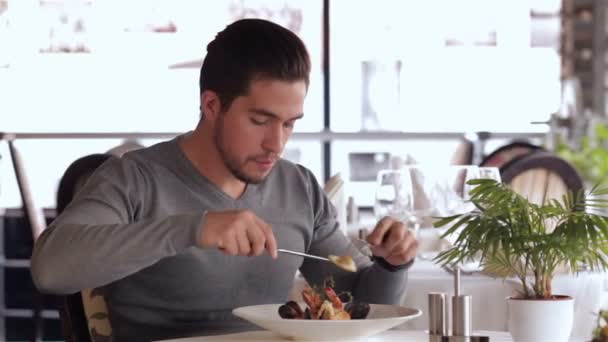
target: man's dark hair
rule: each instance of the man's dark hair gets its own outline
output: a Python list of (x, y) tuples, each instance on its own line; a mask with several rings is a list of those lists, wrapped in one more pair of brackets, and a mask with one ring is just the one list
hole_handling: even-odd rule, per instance
[(241, 19), (229, 25), (214, 38), (207, 46), (207, 54), (201, 67), (199, 83), (201, 93), (206, 90), (212, 90), (216, 92), (220, 99), (222, 111), (228, 109), (232, 102), (237, 96), (244, 95), (248, 92), (251, 81), (258, 79), (268, 79), (286, 81), (293, 81), (304, 80), (308, 87), (310, 68), (310, 58), (305, 46), (301, 39), (291, 31), (277, 24), (262, 19)]

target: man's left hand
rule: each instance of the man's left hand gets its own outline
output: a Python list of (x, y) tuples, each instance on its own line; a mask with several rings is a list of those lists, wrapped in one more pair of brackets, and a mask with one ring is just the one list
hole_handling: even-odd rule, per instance
[(372, 232), (367, 236), (367, 240), (372, 246), (371, 250), (375, 256), (383, 258), (390, 264), (394, 266), (399, 266), (404, 265), (414, 259), (417, 253), (419, 243), (416, 239), (413, 231), (407, 228), (403, 222), (387, 217), (383, 217), (377, 224)]

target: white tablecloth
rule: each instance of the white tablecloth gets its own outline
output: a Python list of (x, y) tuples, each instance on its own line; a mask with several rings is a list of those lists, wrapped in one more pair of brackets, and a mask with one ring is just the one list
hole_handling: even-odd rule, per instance
[[(515, 280), (494, 279), (481, 274), (461, 275), (461, 294), (472, 294), (472, 323), (474, 329), (507, 331), (507, 304), (505, 298), (515, 293), (519, 286)], [(603, 298), (606, 294), (608, 279), (606, 274), (583, 272), (577, 276), (571, 275), (557, 275), (553, 282), (553, 293), (572, 296), (575, 300), (574, 307), (574, 321), (572, 337), (576, 339), (589, 338), (596, 322), (596, 314), (599, 310)], [(428, 292), (445, 292), (448, 297), (448, 312), (450, 312), (449, 299), (453, 294), (453, 275), (449, 273), (430, 261), (417, 260), (414, 266), (410, 269), (408, 290), (402, 301), (403, 306), (418, 308), (423, 311), (423, 316), (405, 323), (401, 328), (408, 329), (428, 329)]]
[[(196, 342), (219, 341), (284, 341), (288, 340), (268, 331), (253, 331), (234, 334), (216, 336), (198, 337), (170, 340), (165, 340), (162, 342)], [(429, 336), (423, 331), (388, 330), (382, 333), (366, 338), (365, 341), (376, 342), (387, 342), (391, 341), (408, 342), (429, 342)], [(505, 332), (479, 331), (474, 335), (489, 336), (491, 342), (511, 342), (512, 340), (509, 333)]]
[[(507, 308), (506, 297), (513, 295), (519, 287), (517, 281), (498, 279), (479, 274), (461, 276), (461, 294), (472, 294), (472, 322), (474, 330), (507, 331)], [(572, 340), (588, 340), (596, 323), (596, 315), (604, 299), (608, 294), (608, 275), (599, 273), (583, 272), (577, 276), (571, 275), (557, 275), (553, 282), (553, 293), (572, 296), (575, 300), (574, 307), (574, 321), (572, 333)], [(408, 330), (421, 330), (428, 329), (428, 292), (445, 292), (448, 299), (448, 316), (451, 311), (450, 298), (453, 294), (454, 279), (452, 275), (431, 261), (417, 260), (409, 271), (408, 289), (401, 302), (403, 306), (419, 309), (423, 312), (422, 316), (405, 323), (397, 328)], [(305, 283), (303, 279), (299, 278), (290, 297), (299, 299), (301, 290)]]
[[(559, 275), (554, 279), (552, 292), (556, 294), (567, 295), (574, 297), (574, 323), (571, 337), (575, 339), (589, 338), (596, 323), (596, 315), (600, 308), (608, 309), (608, 273), (600, 273), (582, 272), (577, 275)], [(466, 294), (471, 294), (473, 302), (473, 329), (507, 331), (507, 304), (505, 298), (514, 294), (519, 287), (519, 283), (514, 280), (495, 279), (481, 274), (461, 276), (461, 293)], [(424, 312), (422, 316), (403, 325), (404, 329), (428, 329), (428, 292), (445, 292), (448, 297), (448, 312), (450, 312), (450, 298), (453, 294), (453, 275), (447, 272), (432, 262), (418, 259), (410, 270), (409, 277), (408, 291), (402, 300), (402, 305), (420, 309)], [(438, 238), (444, 230), (438, 229), (423, 229), (418, 232), (418, 239), (421, 244), (420, 251), (435, 251), (439, 248), (445, 248), (445, 241)], [(351, 236), (360, 228), (371, 230), (375, 223), (375, 219), (367, 214), (362, 222), (349, 226)]]

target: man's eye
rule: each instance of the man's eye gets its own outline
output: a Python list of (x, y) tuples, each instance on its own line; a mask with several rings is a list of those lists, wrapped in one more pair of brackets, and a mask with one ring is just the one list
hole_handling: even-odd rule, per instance
[(267, 120), (262, 120), (254, 118), (252, 118), (250, 119), (253, 124), (258, 125), (262, 125), (266, 124)]
[(295, 124), (295, 122), (291, 121), (284, 123), (284, 127), (289, 128), (293, 128)]

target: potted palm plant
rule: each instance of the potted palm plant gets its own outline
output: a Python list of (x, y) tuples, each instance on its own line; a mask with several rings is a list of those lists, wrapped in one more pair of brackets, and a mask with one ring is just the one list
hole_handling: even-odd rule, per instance
[(435, 223), (436, 227), (449, 226), (443, 236), (459, 234), (454, 245), (437, 256), (435, 261), (444, 265), (452, 265), (471, 260), (479, 260), (486, 271), (499, 277), (507, 278), (514, 277), (521, 286), (519, 293), (507, 298), (509, 310), (509, 330), (515, 341), (567, 341), (572, 327), (573, 315), (573, 298), (552, 293), (552, 280), (559, 268), (565, 268), (575, 274), (583, 263), (591, 270), (608, 270), (608, 217), (597, 214), (598, 210), (588, 210), (608, 207), (608, 203), (599, 196), (608, 193), (608, 189), (593, 187), (589, 192), (565, 195), (561, 200), (551, 200), (542, 205), (532, 203), (503, 184), (493, 180), (478, 179), (467, 182), (475, 187), (470, 191), (470, 200), (477, 209), (471, 212), (442, 218)]

